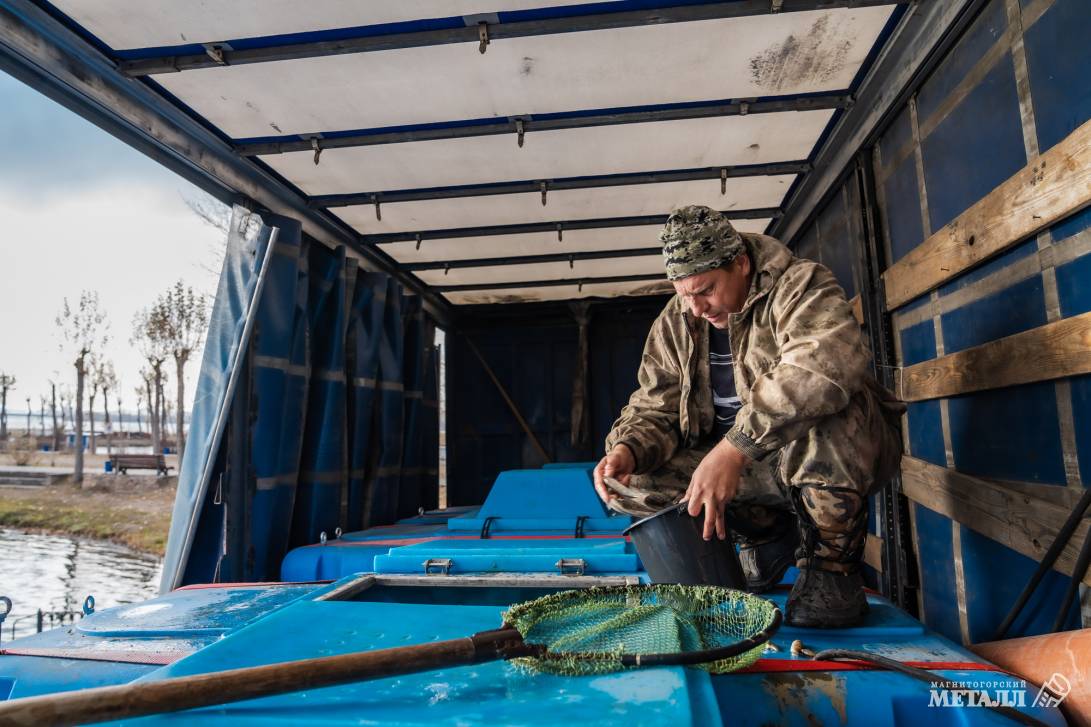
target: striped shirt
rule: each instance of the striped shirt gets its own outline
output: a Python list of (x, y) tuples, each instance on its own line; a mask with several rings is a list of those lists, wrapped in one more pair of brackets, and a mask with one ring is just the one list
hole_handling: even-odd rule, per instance
[(715, 415), (713, 433), (718, 438), (726, 434), (734, 424), (737, 413), (742, 405), (736, 390), (729, 332), (710, 326), (710, 375)]

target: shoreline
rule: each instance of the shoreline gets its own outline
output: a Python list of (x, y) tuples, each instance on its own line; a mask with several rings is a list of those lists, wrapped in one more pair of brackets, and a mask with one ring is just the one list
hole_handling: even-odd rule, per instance
[(70, 476), (49, 485), (33, 486), (0, 486), (0, 527), (32, 532), (66, 535), (106, 540), (141, 552), (163, 557), (176, 487), (176, 477), (99, 475), (85, 475), (85, 483), (93, 482), (92, 486), (81, 488), (72, 484)]

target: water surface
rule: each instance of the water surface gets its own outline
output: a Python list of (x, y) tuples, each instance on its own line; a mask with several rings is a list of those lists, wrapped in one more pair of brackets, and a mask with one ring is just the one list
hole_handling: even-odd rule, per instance
[[(162, 559), (108, 542), (64, 536), (32, 534), (0, 528), (0, 594), (13, 600), (13, 609), (2, 625), (1, 643), (11, 641), (13, 625), (16, 638), (36, 631), (36, 613), (38, 609), (50, 612), (79, 611), (87, 595), (94, 595), (96, 609), (144, 600), (156, 595), (162, 569)], [(47, 616), (44, 627), (49, 628), (50, 622)]]

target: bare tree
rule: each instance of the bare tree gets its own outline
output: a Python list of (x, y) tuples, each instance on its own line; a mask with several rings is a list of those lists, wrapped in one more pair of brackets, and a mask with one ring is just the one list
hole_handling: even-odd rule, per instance
[(176, 389), (177, 395), (173, 409), (176, 417), (175, 434), (179, 459), (183, 457), (185, 442), (185, 386), (184, 369), (191, 356), (202, 344), (208, 324), (208, 314), (204, 299), (191, 287), (178, 280), (175, 285), (160, 296), (153, 308), (152, 318), (161, 321), (168, 348), (175, 362)]
[(0, 372), (0, 445), (6, 442), (8, 433), (7, 428), (7, 416), (6, 403), (8, 391), (16, 387), (16, 376)]
[(57, 386), (55, 381), (50, 380), (51, 394), (50, 404), (52, 420), (52, 451), (56, 452), (60, 449), (61, 427), (58, 423), (57, 410)]
[(40, 402), (39, 421), (39, 432), (40, 436), (44, 437), (46, 433), (45, 422), (45, 414), (47, 399), (44, 395), (40, 395), (39, 398)]
[[(208, 244), (206, 253), (197, 265), (205, 273), (210, 284), (209, 288), (213, 291), (218, 280), (225, 252), (227, 239), (232, 219), (232, 208), (209, 195), (203, 194), (198, 197), (183, 196), (184, 201), (191, 211), (206, 224), (223, 233), (223, 237)], [(247, 224), (251, 223), (251, 219), (246, 219)]]
[(32, 411), (31, 398), (32, 397), (28, 396), (24, 399), (26, 400), (27, 412), (26, 432), (29, 436), (32, 432)]
[(140, 374), (145, 384), (153, 452), (157, 453), (161, 451), (162, 443), (162, 393), (165, 380), (164, 364), (170, 353), (166, 332), (168, 324), (157, 304), (150, 308), (138, 311), (133, 320), (133, 334), (130, 340), (141, 352), (147, 364)]
[(89, 447), (91, 454), (97, 454), (97, 446), (95, 422), (95, 403), (100, 384), (101, 364), (95, 353), (92, 353), (89, 357), (87, 366), (88, 382), (90, 387), (88, 401), (89, 399)]
[(67, 431), (68, 423), (71, 419), (71, 394), (70, 390), (66, 385), (62, 385), (59, 390), (61, 418), (60, 431), (62, 435)]
[[(141, 386), (136, 386), (134, 390), (137, 402), (137, 409), (136, 413), (137, 419), (137, 430), (138, 434), (143, 434), (142, 411), (142, 406), (145, 400), (145, 388)], [(142, 371), (141, 376), (142, 381), (144, 381), (146, 386), (147, 382)]]
[(117, 390), (117, 374), (111, 361), (104, 360), (97, 363), (95, 371), (95, 382), (103, 397), (104, 429), (107, 439), (107, 448), (108, 454), (112, 455), (113, 439), (109, 406), (109, 392)]
[[(122, 388), (119, 379), (116, 379), (115, 387), (116, 393), (116, 407), (117, 414), (116, 427), (118, 435), (124, 435), (124, 431), (122, 413), (122, 403), (121, 392)], [(128, 437), (123, 436), (120, 438), (124, 439)]]
[(83, 398), (88, 357), (94, 351), (103, 350), (109, 338), (108, 331), (109, 327), (105, 313), (101, 310), (97, 292), (85, 291), (81, 293), (78, 304), (73, 308), (65, 297), (61, 312), (55, 319), (61, 337), (61, 349), (71, 355), (77, 376), (77, 385), (75, 397), (75, 425), (76, 447), (74, 477), (75, 483), (82, 484), (84, 459), (82, 442), (83, 430)]

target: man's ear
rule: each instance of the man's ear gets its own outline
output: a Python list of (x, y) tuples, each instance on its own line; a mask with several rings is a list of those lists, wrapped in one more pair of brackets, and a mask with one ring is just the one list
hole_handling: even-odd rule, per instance
[(749, 255), (742, 251), (736, 258), (734, 262), (739, 266), (739, 270), (743, 275), (747, 275), (751, 272), (752, 264)]

